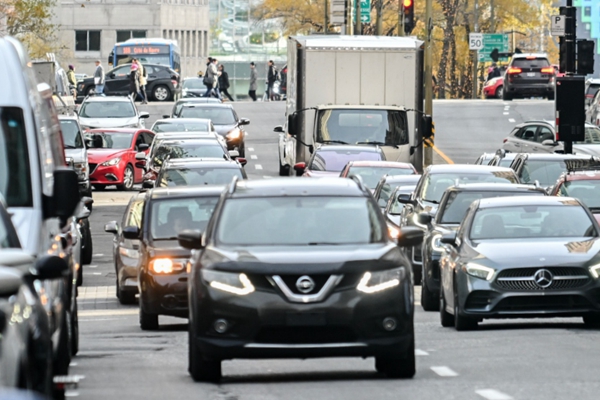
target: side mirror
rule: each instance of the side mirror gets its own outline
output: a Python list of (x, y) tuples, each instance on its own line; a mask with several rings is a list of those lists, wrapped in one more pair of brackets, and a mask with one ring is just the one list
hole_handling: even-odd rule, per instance
[(247, 164), (247, 160), (244, 158), (239, 157), (235, 159), (237, 160), (236, 161), (243, 166), (245, 166)]
[(430, 224), (432, 220), (432, 216), (430, 214), (423, 212), (421, 213), (419, 213), (417, 218), (419, 223), (426, 226)]
[(113, 73), (109, 74), (109, 77), (112, 79), (116, 78), (115, 77), (115, 75), (116, 74)]
[(431, 138), (434, 134), (434, 126), (433, 122), (432, 117), (431, 115), (423, 115), (422, 118), (422, 137), (426, 139)]
[(155, 181), (149, 180), (147, 180), (142, 183), (142, 188), (147, 189), (151, 189), (155, 187)]
[(162, 118), (165, 119), (171, 118), (171, 116), (169, 115), (162, 115)]
[[(143, 152), (149, 149), (151, 147), (148, 144), (144, 143), (137, 145), (137, 147), (139, 152)], [(136, 155), (136, 160), (137, 158), (137, 153)]]
[(448, 244), (454, 246), (456, 245), (456, 242), (457, 234), (454, 230), (453, 232), (450, 232), (446, 233), (441, 237), (440, 242), (444, 244)]
[(44, 256), (39, 259), (36, 263), (35, 270), (35, 274), (39, 279), (43, 280), (56, 279), (64, 277), (69, 270), (69, 267), (65, 259), (57, 256)]
[(229, 156), (233, 159), (235, 159), (240, 156), (239, 151), (235, 150), (229, 150), (228, 152)]
[(298, 118), (297, 114), (293, 113), (293, 114), (288, 115), (288, 131), (291, 136), (296, 136), (298, 133), (298, 129), (297, 125), (298, 121)]
[(275, 127), (273, 131), (279, 133), (284, 133), (284, 131), (283, 126), (279, 125)]
[(239, 119), (238, 124), (239, 126), (248, 125), (250, 124), (250, 120), (247, 118), (240, 118), (240, 121)]
[(140, 230), (138, 227), (134, 226), (128, 226), (124, 228), (123, 227), (122, 233), (123, 231), (123, 237), (127, 239), (134, 240), (139, 239), (140, 237)]
[(542, 141), (542, 145), (545, 146), (556, 146), (557, 144), (556, 142), (550, 139), (549, 139)]
[(146, 119), (150, 117), (150, 114), (147, 112), (140, 112), (139, 117), (139, 118)]
[[(7, 267), (0, 267), (0, 297), (8, 298), (9, 297), (17, 294), (22, 284), (23, 284), (22, 275), (18, 269)], [(4, 315), (4, 313), (0, 311), (0, 315)]]
[(424, 234), (423, 230), (413, 227), (402, 227), (400, 231), (397, 241), (398, 246), (405, 247), (409, 247), (421, 245), (423, 240)]
[(399, 202), (403, 204), (413, 204), (413, 202), (411, 198), (411, 195), (407, 194), (399, 194), (397, 199), (398, 201)]
[(135, 159), (141, 161), (145, 161), (146, 159), (146, 154), (143, 152), (137, 152), (135, 155)]
[(73, 169), (65, 167), (60, 167), (55, 170), (53, 175), (54, 179), (53, 195), (54, 215), (64, 220), (65, 220), (74, 215), (74, 213), (81, 199), (78, 186), (78, 178), (77, 174)]
[(178, 235), (178, 242), (180, 246), (186, 249), (192, 249), (190, 250), (198, 249), (202, 249), (202, 233), (197, 230), (182, 230)]
[(79, 220), (87, 218), (91, 215), (91, 211), (87, 207), (83, 206), (85, 207), (80, 207), (76, 216), (76, 219)]
[(115, 234), (119, 233), (118, 232), (118, 223), (115, 221), (111, 221), (107, 223), (104, 228), (105, 232)]
[(303, 173), (306, 168), (306, 163), (304, 162), (298, 162), (300, 163), (296, 163), (293, 167), (295, 171), (299, 173)]
[(92, 197), (85, 196), (81, 198), (81, 200), (85, 206), (89, 208), (94, 202), (94, 201)]

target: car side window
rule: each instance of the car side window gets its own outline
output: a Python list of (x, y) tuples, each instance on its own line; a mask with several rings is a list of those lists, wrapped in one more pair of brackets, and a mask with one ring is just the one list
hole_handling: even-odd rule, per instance
[(145, 144), (151, 145), (153, 141), (154, 137), (154, 135), (147, 132), (143, 132), (142, 134), (143, 138)]
[(523, 140), (531, 141), (535, 141), (536, 133), (538, 126), (528, 126), (523, 128), (516, 134), (514, 136)]
[(143, 206), (144, 202), (141, 200), (137, 200), (132, 203), (128, 213), (126, 217), (126, 220), (124, 224), (125, 227), (129, 226), (133, 226), (137, 227), (141, 229), (142, 223), (142, 216)]
[(539, 131), (538, 130), (538, 135), (537, 142), (541, 143), (546, 140), (550, 140), (554, 141), (555, 140), (554, 133), (547, 127), (541, 127)]
[(121, 77), (128, 75), (130, 71), (130, 66), (124, 66), (115, 69), (108, 75), (113, 74), (116, 76)]

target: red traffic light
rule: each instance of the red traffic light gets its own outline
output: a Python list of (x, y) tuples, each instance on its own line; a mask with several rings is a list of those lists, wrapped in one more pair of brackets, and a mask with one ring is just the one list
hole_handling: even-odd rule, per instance
[(409, 8), (413, 6), (413, 0), (403, 0), (403, 4), (404, 8)]

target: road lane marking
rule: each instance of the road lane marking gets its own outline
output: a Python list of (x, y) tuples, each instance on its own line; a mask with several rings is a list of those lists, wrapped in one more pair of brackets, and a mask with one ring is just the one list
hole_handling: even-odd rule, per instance
[(415, 355), (418, 356), (428, 356), (429, 354), (429, 353), (423, 350), (417, 349), (415, 349)]
[(491, 400), (511, 400), (514, 398), (504, 393), (498, 391), (494, 389), (481, 389), (483, 390), (479, 390), (475, 391), (475, 393), (486, 399)]
[(254, 148), (250, 147), (249, 146), (248, 151), (254, 151)]
[(259, 158), (255, 155), (250, 155), (250, 158), (255, 160)]
[(509, 115), (509, 112), (504, 112), (503, 115)]
[(260, 170), (264, 169), (263, 168), (262, 165), (258, 164), (255, 164), (255, 169)]
[(66, 397), (77, 397), (79, 396), (79, 392), (74, 390), (65, 390), (64, 395)]
[(97, 265), (84, 265), (84, 268), (96, 268), (99, 266)]
[(459, 374), (448, 367), (444, 366), (434, 366), (436, 367), (431, 367), (431, 370), (441, 377), (455, 377), (459, 375)]
[(78, 310), (78, 318), (93, 317), (117, 316), (134, 315), (138, 315), (140, 310), (136, 309), (127, 308), (129, 309), (113, 309), (91, 310)]
[(515, 123), (516, 122), (515, 119), (511, 118), (508, 120), (510, 123)]
[(102, 253), (97, 253), (92, 255), (95, 257), (101, 257), (105, 255)]
[(271, 179), (274, 177), (270, 176), (263, 176), (264, 179)]
[(431, 148), (445, 161), (449, 164), (454, 164), (454, 162), (445, 154), (438, 148), (435, 145)]
[(99, 276), (103, 274), (99, 272), (98, 272), (93, 272), (92, 274), (96, 276)]

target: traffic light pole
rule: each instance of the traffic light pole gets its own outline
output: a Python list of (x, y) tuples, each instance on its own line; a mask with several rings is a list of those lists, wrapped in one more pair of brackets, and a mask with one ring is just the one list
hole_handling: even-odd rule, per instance
[[(433, 116), (433, 75), (432, 71), (433, 57), (432, 39), (433, 23), (433, 0), (426, 0), (426, 13), (425, 17), (426, 25), (426, 35), (425, 44), (424, 65), (425, 97), (425, 103), (424, 110), (426, 115)], [(423, 161), (425, 167), (433, 164), (433, 151), (432, 147), (428, 146), (424, 147), (423, 156)], [(433, 137), (431, 140), (433, 146)]]
[(356, 4), (355, 11), (355, 20), (356, 18), (355, 25), (355, 30), (354, 34), (357, 35), (362, 35), (362, 28), (361, 13), (361, 9), (360, 0), (355, 0), (355, 6)]
[[(576, 55), (575, 51), (576, 47), (576, 9), (573, 5), (573, 0), (567, 0), (567, 6), (560, 9), (561, 14), (566, 16), (565, 35), (561, 42), (561, 47), (560, 56), (566, 58), (562, 61), (565, 67), (565, 72), (567, 76), (574, 76), (576, 73)], [(557, 125), (557, 129), (562, 137), (564, 137), (564, 154), (573, 154), (573, 141), (570, 133), (566, 135), (561, 134), (558, 123)], [(558, 119), (561, 116), (557, 115)]]
[[(478, 79), (477, 75), (478, 69), (478, 52), (474, 50), (473, 63), (472, 89), (472, 98), (475, 99), (478, 97)], [(479, 19), (478, 0), (474, 0), (474, 31), (475, 33), (479, 32)]]

